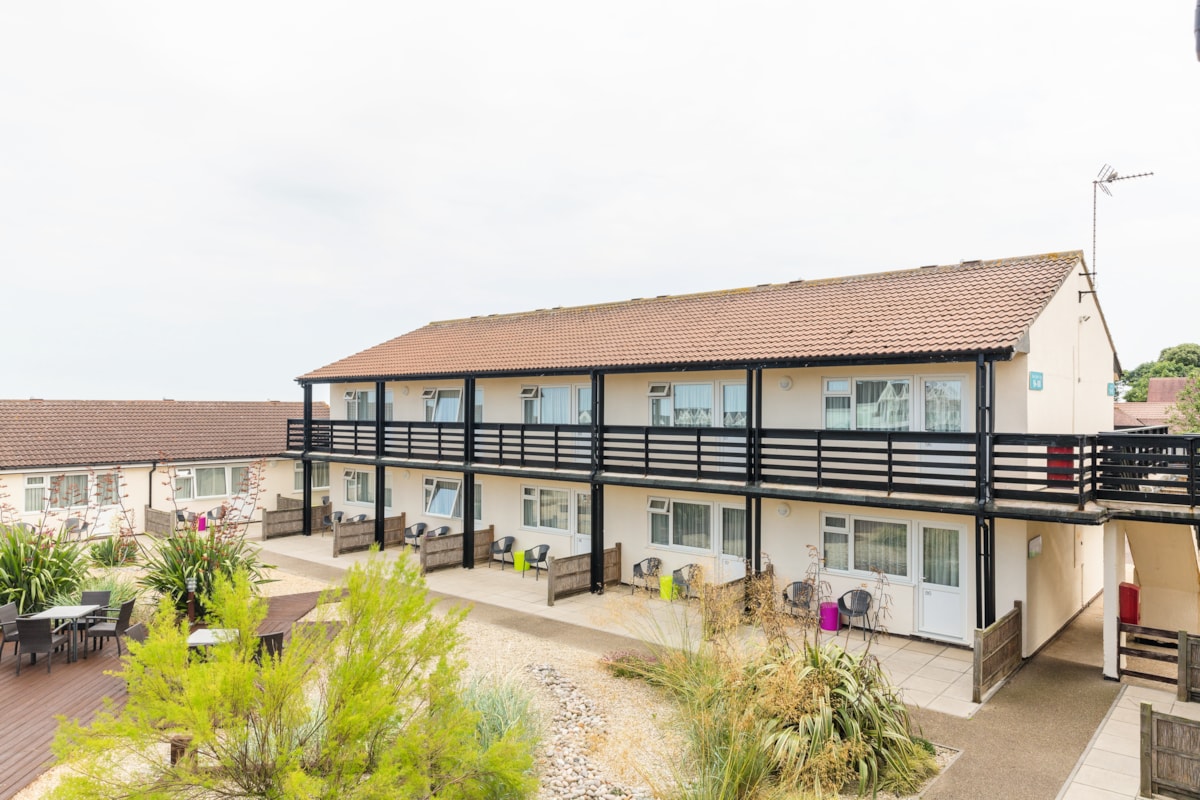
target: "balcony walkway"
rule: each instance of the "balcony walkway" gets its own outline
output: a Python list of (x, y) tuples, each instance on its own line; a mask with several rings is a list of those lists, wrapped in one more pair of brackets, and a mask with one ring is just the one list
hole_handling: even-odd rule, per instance
[[(699, 631), (697, 603), (671, 602), (639, 592), (633, 595), (626, 585), (611, 589), (602, 596), (586, 593), (556, 600), (553, 607), (547, 605), (546, 580), (535, 581), (533, 574), (482, 565), (472, 570), (453, 568), (428, 573), (426, 581), (432, 593), (510, 610), (554, 621), (637, 639), (637, 634), (679, 636), (682, 630)], [(972, 650), (896, 636), (879, 636), (871, 644), (871, 652), (879, 658), (894, 682), (901, 688), (907, 703), (968, 719), (981, 707), (971, 701)], [(365, 552), (332, 558), (332, 538), (315, 534), (311, 537), (293, 536), (261, 542), (264, 560), (283, 569), (334, 582), (352, 562), (366, 558)], [(860, 651), (866, 646), (859, 630), (822, 634), (824, 641), (835, 637), (853, 651)], [(386, 550), (388, 558), (398, 557), (404, 550)]]

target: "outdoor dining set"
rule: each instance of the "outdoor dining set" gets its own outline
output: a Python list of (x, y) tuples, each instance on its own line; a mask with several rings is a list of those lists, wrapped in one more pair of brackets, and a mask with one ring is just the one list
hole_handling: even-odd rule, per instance
[(12, 641), (17, 662), (17, 675), (21, 668), (21, 656), (27, 654), (31, 657), (30, 663), (36, 662), (37, 654), (46, 654), (47, 672), (51, 671), (52, 653), (60, 649), (66, 650), (68, 664), (79, 659), (80, 641), (84, 643), (83, 658), (87, 659), (87, 645), (94, 649), (102, 646), (105, 639), (116, 639), (119, 656), (122, 636), (138, 637), (141, 631), (132, 631), (130, 624), (135, 602), (131, 599), (116, 606), (110, 606), (110, 591), (84, 591), (78, 604), (53, 606), (33, 614), (19, 615), (16, 603), (12, 602), (0, 607), (0, 659), (3, 655), (4, 646)]

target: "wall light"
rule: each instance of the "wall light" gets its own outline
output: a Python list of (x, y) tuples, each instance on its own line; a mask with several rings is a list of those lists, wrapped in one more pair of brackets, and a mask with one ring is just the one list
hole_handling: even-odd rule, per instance
[(793, 386), (793, 382), (790, 376), (783, 376), (779, 381), (779, 386), (781, 390), (785, 391), (789, 391)]
[(777, 514), (781, 517), (785, 517), (789, 516), (790, 512), (790, 506), (785, 503), (781, 503), (777, 508)]

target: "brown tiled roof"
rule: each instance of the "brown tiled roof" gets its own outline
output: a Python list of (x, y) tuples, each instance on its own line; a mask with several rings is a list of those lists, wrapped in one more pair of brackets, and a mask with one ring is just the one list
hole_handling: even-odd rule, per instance
[(1190, 379), (1185, 377), (1151, 377), (1148, 383), (1147, 402), (1156, 403), (1174, 403), (1178, 395), (1186, 386)]
[(1114, 427), (1142, 427), (1168, 424), (1168, 416), (1174, 403), (1165, 402), (1123, 402), (1114, 404)]
[[(206, 459), (279, 455), (286, 450), (286, 419), (303, 417), (303, 403), (291, 402), (118, 401), (36, 400), (0, 400), (0, 469), (39, 467), (145, 463), (166, 458), (174, 462)], [(314, 402), (313, 417), (328, 417), (328, 405)]]
[(301, 376), (300, 381), (446, 374), (454, 375), (670, 365), (881, 358), (1012, 350), (1075, 266), (1082, 265), (1082, 253), (1076, 251), (820, 280), (765, 285), (742, 289), (436, 322)]

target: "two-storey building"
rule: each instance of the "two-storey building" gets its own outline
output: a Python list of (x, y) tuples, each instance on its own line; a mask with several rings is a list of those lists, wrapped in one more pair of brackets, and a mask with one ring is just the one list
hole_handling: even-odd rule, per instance
[(1025, 652), (1038, 648), (1104, 586), (1105, 510), (1097, 506), (1096, 433), (1112, 428), (1115, 351), (1080, 252), (1069, 252), (627, 301), (436, 322), (301, 376), (307, 407), (315, 384), (329, 384), (331, 420), (292, 420), (287, 449), (307, 465), (328, 463), (336, 507), (382, 519), (404, 511), (410, 521), (449, 525), (466, 533), (464, 563), (471, 566), (473, 532), (482, 524), (516, 537), (519, 549), (548, 543), (554, 556), (592, 552), (593, 587), (600, 590), (602, 547), (621, 541), (626, 580), (635, 561), (660, 556), (665, 570), (699, 563), (708, 580), (731, 581), (769, 561), (784, 583), (804, 577), (814, 547), (835, 595), (886, 574), (891, 585), (891, 632), (960, 643), (1020, 599), (1026, 605)]

